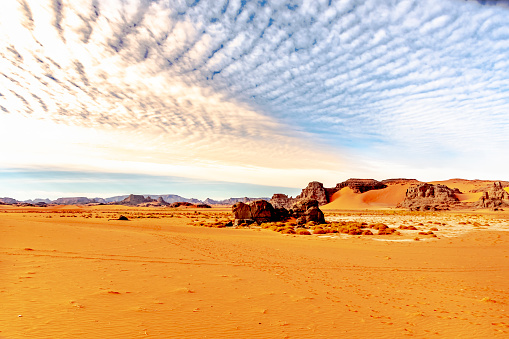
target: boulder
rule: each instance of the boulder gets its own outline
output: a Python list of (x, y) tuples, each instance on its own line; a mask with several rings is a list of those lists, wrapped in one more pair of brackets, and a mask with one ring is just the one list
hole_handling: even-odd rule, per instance
[(241, 202), (236, 202), (232, 207), (232, 212), (233, 214), (235, 219), (251, 219), (251, 210), (249, 205), (245, 203)]
[(251, 219), (260, 224), (264, 222), (276, 221), (277, 216), (281, 213), (276, 213), (276, 211), (273, 207), (268, 201), (264, 200), (259, 200), (246, 204), (240, 201), (232, 206), (232, 212), (235, 219), (244, 220)]
[(302, 224), (307, 223), (312, 221), (321, 224), (325, 223), (324, 214), (319, 208), (319, 204), (317, 200), (311, 199), (303, 199), (294, 204), (291, 211), (291, 215), (297, 219), (297, 224)]

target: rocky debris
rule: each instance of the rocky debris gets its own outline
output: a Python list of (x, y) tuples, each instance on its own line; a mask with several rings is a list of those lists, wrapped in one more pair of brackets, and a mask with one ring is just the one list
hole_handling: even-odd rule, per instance
[(476, 202), (475, 207), (482, 208), (486, 208), (497, 209), (497, 210), (503, 207), (509, 207), (509, 193), (504, 190), (502, 182), (495, 182), (491, 188), (487, 191), (483, 192), (483, 194), (480, 199)]
[(425, 183), (416, 186), (412, 186), (407, 189), (404, 201), (397, 205), (398, 208), (407, 208), (411, 210), (419, 210), (423, 211), (428, 210), (448, 210), (452, 205), (456, 204), (458, 200), (455, 194), (460, 192), (458, 189), (452, 189), (444, 185), (436, 185)]
[(324, 187), (322, 183), (315, 181), (308, 183), (307, 187), (302, 190), (301, 194), (296, 197), (296, 201), (307, 199), (312, 199), (318, 201), (318, 205), (322, 205), (326, 204), (330, 201), (329, 196), (327, 191)]
[(146, 203), (155, 202), (155, 200), (149, 197), (146, 198), (142, 195), (138, 195), (130, 194), (128, 197), (117, 203), (121, 205), (136, 206), (140, 204)]
[(356, 193), (362, 193), (366, 192), (370, 190), (382, 189), (387, 187), (387, 185), (383, 183), (373, 179), (362, 179), (352, 178), (336, 185), (335, 189), (338, 191), (345, 187), (349, 187)]
[(291, 216), (297, 218), (297, 224), (301, 225), (310, 222), (315, 222), (319, 224), (325, 224), (324, 213), (319, 209), (319, 202), (314, 199), (302, 199), (294, 204), (290, 212)]
[(58, 205), (73, 205), (95, 203), (96, 201), (90, 199), (85, 197), (62, 197), (64, 198), (59, 198), (52, 202), (55, 204)]
[(295, 198), (289, 197), (285, 194), (274, 194), (270, 200), (271, 205), (276, 208), (283, 208), (288, 210), (292, 208), (292, 207), (297, 201)]

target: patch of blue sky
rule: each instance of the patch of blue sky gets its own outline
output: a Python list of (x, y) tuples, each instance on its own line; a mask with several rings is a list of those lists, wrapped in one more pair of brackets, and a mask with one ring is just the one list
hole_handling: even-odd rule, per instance
[[(98, 197), (105, 198), (118, 195), (133, 194), (176, 194), (186, 198), (195, 198), (203, 200), (207, 198), (218, 200), (226, 199), (232, 197), (243, 197), (249, 192), (250, 197), (270, 197), (275, 193), (282, 193), (295, 196), (300, 193), (300, 188), (294, 188), (215, 181), (202, 180), (171, 176), (158, 176), (138, 174), (66, 171), (42, 170), (34, 170), (5, 168), (0, 170), (0, 186), (2, 190), (1, 194), (19, 200), (24, 200), (38, 198), (46, 198), (55, 199), (59, 197), (69, 197), (77, 194), (91, 198)], [(37, 193), (42, 196), (32, 196)]]

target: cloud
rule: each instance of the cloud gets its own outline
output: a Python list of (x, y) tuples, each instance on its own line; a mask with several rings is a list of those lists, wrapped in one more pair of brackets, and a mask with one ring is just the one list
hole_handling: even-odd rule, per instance
[[(338, 1), (117, 1), (113, 0), (47, 1), (23, 1), (7, 6), (0, 16), (2, 39), (0, 115), (22, 115), (55, 123), (100, 131), (110, 139), (121, 138), (105, 157), (126, 160), (113, 152), (131, 155), (132, 160), (160, 164), (184, 164), (217, 163), (235, 170), (252, 166), (257, 168), (307, 170), (319, 168), (338, 176), (376, 158), (389, 164), (423, 159), (437, 168), (451, 153), (457, 158), (474, 158), (481, 152), (488, 152), (494, 156), (509, 146), (507, 133), (502, 132), (509, 127), (508, 70), (508, 25), (506, 8), (486, 3), (454, 1)], [(139, 152), (119, 151), (123, 143)], [(252, 174), (244, 169), (246, 178)]]

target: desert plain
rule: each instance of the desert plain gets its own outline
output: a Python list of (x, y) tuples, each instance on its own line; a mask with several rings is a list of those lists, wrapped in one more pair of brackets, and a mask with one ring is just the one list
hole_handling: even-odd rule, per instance
[[(395, 209), (375, 210), (344, 210), (324, 209), (326, 221), (364, 222), (368, 225), (382, 223), (399, 230), (395, 235), (356, 235), (321, 232), (309, 235), (286, 234), (258, 226), (232, 228), (216, 226), (231, 218), (231, 208), (149, 208), (105, 205), (34, 207), (0, 206), (0, 337), (5, 338), (392, 338), (414, 336), (424, 338), (508, 338), (509, 332), (509, 213), (502, 211), (451, 211), (413, 212)], [(125, 215), (130, 221), (115, 220)]]

